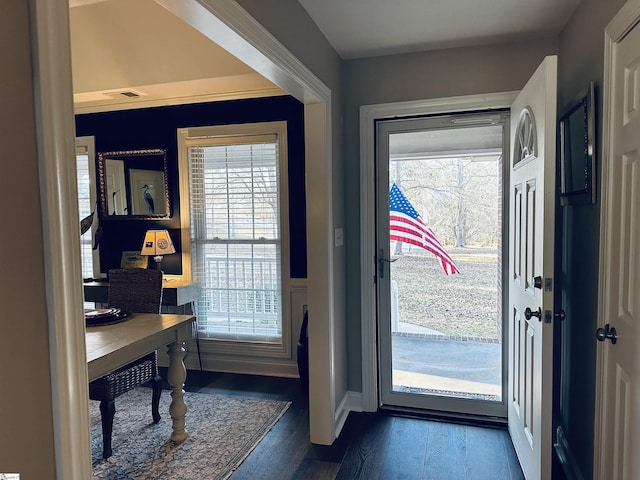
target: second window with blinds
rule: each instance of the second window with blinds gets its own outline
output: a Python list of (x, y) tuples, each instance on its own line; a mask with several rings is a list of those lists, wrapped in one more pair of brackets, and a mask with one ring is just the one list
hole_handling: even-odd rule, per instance
[[(286, 122), (263, 123), (178, 129), (181, 188), (181, 205), (183, 256), (183, 271), (186, 277), (200, 283), (201, 293), (197, 310), (199, 336), (201, 340), (209, 340), (223, 347), (233, 342), (233, 353), (285, 354), (283, 333), (290, 329), (288, 306), (283, 300), (289, 275), (287, 167), (286, 144)], [(245, 345), (238, 351), (238, 342)]]

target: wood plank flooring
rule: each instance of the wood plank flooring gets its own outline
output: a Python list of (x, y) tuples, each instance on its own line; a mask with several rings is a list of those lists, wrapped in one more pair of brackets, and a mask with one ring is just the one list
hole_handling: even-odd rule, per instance
[(332, 446), (313, 445), (309, 441), (308, 400), (301, 391), (299, 381), (294, 379), (189, 371), (185, 390), (291, 401), (292, 405), (283, 417), (233, 474), (231, 480), (346, 479), (376, 480), (413, 479), (456, 480), (460, 479), (477, 480), (524, 479), (507, 431), (503, 429), (450, 423), (378, 413), (351, 413), (340, 436)]

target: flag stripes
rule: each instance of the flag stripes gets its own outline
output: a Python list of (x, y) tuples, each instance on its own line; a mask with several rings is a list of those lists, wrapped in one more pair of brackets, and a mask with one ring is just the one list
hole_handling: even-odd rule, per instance
[(432, 231), (424, 222), (418, 213), (394, 182), (390, 191), (390, 240), (393, 240), (415, 245), (435, 255), (439, 260), (446, 275), (460, 273), (453, 260)]

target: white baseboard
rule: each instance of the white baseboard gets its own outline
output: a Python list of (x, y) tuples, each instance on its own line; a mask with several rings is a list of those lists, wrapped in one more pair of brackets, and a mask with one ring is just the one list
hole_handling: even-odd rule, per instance
[(339, 436), (350, 412), (363, 412), (362, 403), (362, 392), (347, 391), (335, 412), (335, 426), (336, 438)]
[[(201, 359), (198, 358), (197, 350), (194, 350), (187, 353), (184, 362), (187, 369), (196, 370), (200, 370), (200, 359), (202, 364), (202, 370), (204, 371), (259, 375), (293, 378), (299, 378), (297, 361), (285, 360), (280, 360), (276, 358), (246, 358), (248, 359), (217, 356), (205, 352), (201, 352)], [(162, 367), (168, 367), (169, 362), (168, 355), (158, 352), (158, 364)]]

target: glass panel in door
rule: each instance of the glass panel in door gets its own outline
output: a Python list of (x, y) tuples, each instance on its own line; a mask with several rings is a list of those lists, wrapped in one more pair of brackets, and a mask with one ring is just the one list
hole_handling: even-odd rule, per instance
[(503, 414), (502, 281), (502, 182), (504, 130), (502, 116), (479, 117), (465, 116), (395, 121), (380, 129), (379, 161), (386, 159), (386, 175), (380, 174), (378, 196), (387, 198), (378, 200), (380, 216), (389, 218), (379, 218), (379, 305), (385, 302), (388, 288), (388, 305), (380, 308), (381, 396), (384, 405), (496, 416)]

